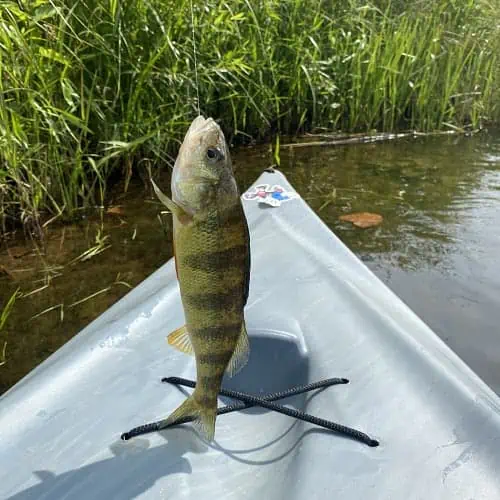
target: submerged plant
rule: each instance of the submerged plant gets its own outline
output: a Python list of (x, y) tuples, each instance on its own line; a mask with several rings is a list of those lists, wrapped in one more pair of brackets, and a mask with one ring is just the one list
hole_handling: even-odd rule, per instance
[[(5, 331), (4, 327), (17, 299), (19, 295), (19, 289), (17, 289), (11, 296), (3, 308), (0, 314), (0, 335), (6, 332)], [(4, 365), (7, 360), (6, 354), (7, 346), (7, 341), (4, 337), (3, 340), (0, 336), (0, 366)]]

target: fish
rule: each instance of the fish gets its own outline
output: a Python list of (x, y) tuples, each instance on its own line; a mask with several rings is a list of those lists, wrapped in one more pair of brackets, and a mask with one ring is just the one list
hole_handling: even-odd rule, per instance
[(200, 115), (191, 123), (178, 153), (172, 174), (171, 186), (172, 198), (168, 198), (151, 179), (154, 190), (159, 199), (173, 215), (173, 241), (175, 266), (186, 324), (169, 334), (168, 343), (184, 353), (194, 354), (196, 365), (196, 386), (192, 394), (160, 424), (161, 429), (184, 417), (192, 417), (194, 426), (209, 442), (214, 440), (218, 396), (224, 375), (235, 376), (247, 363), (251, 351), (245, 322), (244, 311), (249, 293), (251, 259), (249, 229), (235, 178), (228, 146), (220, 126), (212, 119)]

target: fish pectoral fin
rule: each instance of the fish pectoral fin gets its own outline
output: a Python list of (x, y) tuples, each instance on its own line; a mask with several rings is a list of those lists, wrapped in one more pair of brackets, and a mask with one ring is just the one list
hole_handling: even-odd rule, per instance
[(247, 364), (249, 357), (250, 353), (250, 349), (248, 335), (246, 330), (246, 326), (244, 320), (242, 323), (241, 330), (236, 346), (235, 350), (229, 363), (226, 369), (226, 371), (230, 377), (234, 376), (237, 373)]
[(189, 335), (189, 333), (185, 325), (170, 333), (167, 338), (168, 343), (180, 351), (190, 355), (194, 355), (194, 351)]
[(152, 184), (155, 192), (159, 200), (169, 209), (171, 213), (175, 215), (180, 222), (184, 224), (192, 220), (192, 216), (189, 214), (181, 207), (163, 193), (152, 179), (151, 180)]

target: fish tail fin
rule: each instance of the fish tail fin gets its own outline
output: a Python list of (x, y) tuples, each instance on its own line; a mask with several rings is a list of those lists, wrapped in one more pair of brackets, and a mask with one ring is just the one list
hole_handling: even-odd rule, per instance
[(215, 399), (214, 405), (209, 407), (201, 404), (195, 398), (195, 393), (193, 393), (166, 419), (161, 427), (168, 426), (185, 417), (193, 417), (194, 419), (192, 423), (193, 427), (201, 434), (203, 435), (206, 440), (210, 442), (214, 439), (215, 431), (215, 424), (217, 412), (217, 399)]
[(204, 436), (206, 440), (210, 442), (213, 441), (215, 433), (215, 425), (217, 413), (217, 406), (211, 408), (202, 408), (199, 413), (199, 417), (193, 421), (193, 425), (198, 432)]

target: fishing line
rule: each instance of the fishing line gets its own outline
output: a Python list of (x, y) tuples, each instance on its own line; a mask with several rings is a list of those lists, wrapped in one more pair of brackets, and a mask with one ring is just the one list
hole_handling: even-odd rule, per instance
[(197, 61), (197, 50), (195, 36), (194, 15), (193, 0), (190, 0), (191, 16), (192, 39), (193, 43), (193, 54), (194, 58), (195, 76), (196, 87), (197, 103), (198, 115), (201, 115), (200, 105), (199, 88), (198, 68)]

